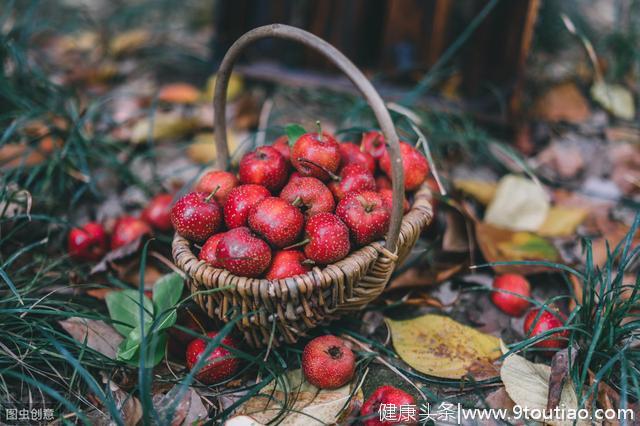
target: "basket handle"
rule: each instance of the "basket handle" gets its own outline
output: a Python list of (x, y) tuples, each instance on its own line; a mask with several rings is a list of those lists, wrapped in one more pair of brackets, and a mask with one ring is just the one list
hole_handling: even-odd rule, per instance
[(391, 117), (382, 99), (371, 83), (353, 63), (337, 49), (322, 39), (308, 32), (295, 27), (281, 24), (273, 24), (256, 28), (242, 35), (229, 49), (224, 57), (218, 70), (213, 102), (214, 110), (215, 138), (217, 153), (216, 166), (221, 169), (226, 169), (229, 164), (229, 157), (226, 128), (226, 96), (230, 75), (235, 62), (243, 50), (257, 40), (270, 37), (280, 38), (298, 42), (319, 52), (346, 74), (368, 102), (375, 115), (386, 141), (391, 160), (393, 202), (389, 230), (387, 234), (385, 248), (395, 253), (403, 212), (404, 186), (404, 175), (398, 139)]

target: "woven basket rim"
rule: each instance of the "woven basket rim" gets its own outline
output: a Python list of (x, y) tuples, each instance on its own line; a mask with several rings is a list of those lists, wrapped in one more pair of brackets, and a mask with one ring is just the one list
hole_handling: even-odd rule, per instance
[[(323, 282), (322, 277), (327, 270), (333, 267), (352, 263), (356, 258), (360, 263), (364, 257), (369, 257), (369, 267), (381, 253), (393, 261), (397, 261), (397, 253), (401, 247), (396, 248), (395, 254), (384, 248), (384, 239), (373, 242), (352, 251), (344, 258), (336, 262), (320, 266), (315, 266), (307, 273), (281, 279), (271, 280), (264, 278), (254, 278), (235, 275), (223, 268), (217, 268), (198, 258), (192, 249), (193, 243), (181, 236), (176, 232), (172, 243), (174, 254), (174, 259), (178, 267), (190, 278), (196, 271), (202, 269), (209, 275), (215, 278), (210, 281), (225, 284), (217, 287), (227, 287), (227, 291), (237, 291), (240, 286), (246, 286), (247, 284), (265, 286), (268, 291), (275, 290), (276, 285), (280, 289), (288, 288), (287, 283), (295, 283), (297, 287), (301, 286), (300, 281), (304, 281), (304, 276), (314, 282)], [(414, 195), (414, 201), (409, 211), (403, 215), (401, 227), (409, 226), (413, 223), (412, 219), (424, 216), (426, 210), (432, 217), (431, 194), (431, 189), (425, 181)], [(186, 246), (188, 255), (175, 256), (176, 248)], [(187, 269), (183, 266), (189, 262), (193, 263)], [(212, 283), (207, 283), (212, 287)]]

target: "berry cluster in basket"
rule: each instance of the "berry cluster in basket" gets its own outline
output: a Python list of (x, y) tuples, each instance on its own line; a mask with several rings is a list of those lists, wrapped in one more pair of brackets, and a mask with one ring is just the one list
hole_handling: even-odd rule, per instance
[[(238, 276), (280, 279), (305, 273), (314, 265), (326, 265), (343, 259), (354, 249), (383, 238), (388, 230), (392, 205), (391, 163), (382, 133), (375, 131), (364, 133), (360, 146), (354, 143), (340, 143), (331, 135), (320, 130), (292, 137), (282, 136), (270, 146), (260, 146), (241, 159), (237, 176), (231, 172), (214, 170), (203, 175), (193, 191), (177, 201), (171, 211), (171, 220), (178, 234), (194, 243), (202, 244), (198, 258), (217, 268), (223, 268)], [(427, 159), (409, 143), (401, 142), (400, 147), (405, 176), (405, 191), (417, 190), (425, 180), (429, 171)], [(407, 212), (410, 204), (405, 197), (403, 208)]]

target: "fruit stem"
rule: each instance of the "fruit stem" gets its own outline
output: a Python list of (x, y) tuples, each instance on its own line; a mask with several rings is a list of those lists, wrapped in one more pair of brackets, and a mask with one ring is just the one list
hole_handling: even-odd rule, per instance
[(317, 119), (316, 124), (318, 130), (318, 134), (321, 138), (322, 136), (322, 129), (320, 120), (318, 120)]
[(316, 264), (316, 262), (310, 259), (306, 259), (302, 261), (301, 262), (302, 265), (311, 266), (315, 266)]
[(205, 198), (205, 202), (207, 202), (208, 203), (215, 195), (221, 187), (220, 185), (217, 185), (215, 189)]
[(310, 241), (311, 240), (307, 238), (302, 241), (293, 244), (284, 248), (283, 249), (283, 250), (287, 250), (305, 245), (309, 243)]
[(341, 178), (324, 167), (311, 160), (309, 160), (305, 158), (300, 157), (298, 160), (299, 162), (308, 163), (320, 169), (326, 173), (332, 180), (339, 181), (341, 180)]
[(303, 199), (299, 196), (295, 198), (291, 204), (292, 206), (297, 207), (304, 203), (302, 201), (302, 200)]

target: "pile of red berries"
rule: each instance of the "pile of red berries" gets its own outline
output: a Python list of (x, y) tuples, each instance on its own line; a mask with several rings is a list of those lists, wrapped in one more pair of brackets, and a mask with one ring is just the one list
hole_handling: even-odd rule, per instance
[(172, 231), (170, 215), (173, 196), (165, 193), (153, 197), (138, 217), (126, 215), (119, 218), (116, 222), (110, 237), (102, 224), (97, 222), (89, 222), (80, 227), (72, 228), (68, 235), (68, 251), (71, 257), (77, 260), (88, 261), (99, 261), (109, 249), (114, 250), (131, 243), (144, 236), (151, 236), (154, 230), (165, 232)]
[[(353, 249), (383, 238), (388, 230), (392, 203), (390, 159), (381, 132), (364, 133), (360, 147), (353, 143), (340, 143), (330, 134), (320, 131), (302, 134), (290, 147), (286, 136), (279, 137), (272, 146), (262, 146), (247, 154), (240, 160), (238, 175), (224, 171), (211, 171), (203, 175), (192, 192), (179, 199), (171, 210), (171, 221), (178, 234), (193, 242), (203, 244), (198, 257), (217, 268), (223, 268), (238, 276), (279, 279), (301, 274), (309, 270), (311, 265), (326, 265), (344, 258)], [(401, 153), (405, 174), (406, 191), (416, 191), (425, 180), (429, 170), (426, 158), (408, 143), (401, 142)], [(404, 207), (407, 211), (410, 205), (405, 198)]]

